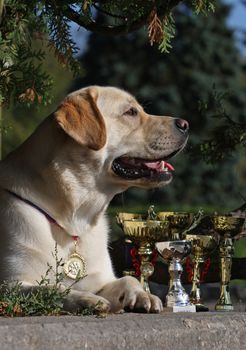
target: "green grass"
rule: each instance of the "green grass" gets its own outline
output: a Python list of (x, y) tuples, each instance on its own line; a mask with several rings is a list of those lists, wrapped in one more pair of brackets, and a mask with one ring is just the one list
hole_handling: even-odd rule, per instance
[[(0, 285), (0, 316), (6, 316), (10, 317), (21, 316), (59, 315), (70, 314), (63, 309), (63, 301), (70, 291), (73, 284), (79, 280), (77, 279), (66, 289), (60, 287), (64, 278), (63, 271), (63, 266), (64, 264), (62, 260), (58, 258), (58, 254), (57, 247), (55, 247), (54, 259), (55, 261), (54, 268), (48, 264), (46, 273), (41, 279), (34, 288), (27, 291), (23, 288), (21, 283), (17, 281), (10, 283), (6, 281)], [(88, 308), (80, 310), (73, 314), (80, 315), (92, 315), (98, 313), (96, 306), (95, 308)], [(51, 280), (56, 282), (52, 283), (51, 284)]]

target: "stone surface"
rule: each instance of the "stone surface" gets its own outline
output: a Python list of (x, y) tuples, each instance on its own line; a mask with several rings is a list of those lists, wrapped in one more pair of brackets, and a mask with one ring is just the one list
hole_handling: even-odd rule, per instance
[(57, 350), (79, 350), (83, 349), (94, 350), (98, 349), (103, 350), (130, 349), (135, 350), (139, 349), (184, 350), (212, 349), (221, 350), (246, 350), (246, 312), (215, 313), (217, 312), (189, 314), (174, 314), (165, 312), (161, 314), (134, 314), (112, 315), (102, 319), (91, 316), (82, 317), (72, 316), (49, 317), (9, 318), (0, 318), (0, 350), (7, 350)]

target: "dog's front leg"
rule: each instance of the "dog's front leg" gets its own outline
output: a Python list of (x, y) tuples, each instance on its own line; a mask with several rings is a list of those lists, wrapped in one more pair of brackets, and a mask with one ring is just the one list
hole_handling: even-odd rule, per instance
[(156, 296), (145, 292), (137, 279), (133, 277), (128, 276), (116, 280), (105, 285), (101, 291), (97, 294), (110, 301), (111, 305), (111, 312), (118, 312), (123, 309), (138, 310), (143, 310), (146, 312), (157, 313), (162, 312), (163, 308), (161, 300)]

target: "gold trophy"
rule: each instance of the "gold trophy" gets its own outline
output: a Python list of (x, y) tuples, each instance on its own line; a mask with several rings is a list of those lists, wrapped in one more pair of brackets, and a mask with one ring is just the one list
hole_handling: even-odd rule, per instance
[(240, 233), (242, 229), (245, 220), (246, 219), (232, 216), (225, 216), (215, 215), (211, 217), (214, 231), (218, 233), (220, 237), (219, 245), (220, 267), (220, 296), (214, 308), (218, 311), (231, 311), (234, 309), (231, 300), (229, 285), (231, 274), (232, 257), (234, 252), (233, 241), (233, 237)]
[[(123, 226), (123, 222), (127, 220), (133, 220), (138, 219), (142, 220), (142, 216), (141, 214), (129, 213), (121, 212), (116, 215), (116, 219), (118, 224), (124, 232)], [(123, 271), (123, 275), (126, 276), (136, 276), (136, 272), (134, 268), (130, 269), (128, 269)], [(125, 244), (130, 244), (133, 242), (128, 238), (130, 237), (125, 236)]]
[(192, 224), (193, 219), (193, 215), (192, 213), (180, 212), (158, 212), (157, 217), (161, 220), (167, 221), (170, 223), (169, 228), (169, 239), (170, 241), (179, 240), (183, 238), (182, 233), (188, 227)]
[(152, 257), (155, 242), (166, 239), (168, 234), (168, 229), (169, 223), (165, 221), (161, 221), (157, 219), (152, 206), (148, 209), (148, 215), (135, 214), (125, 213), (119, 213), (117, 216), (117, 221), (122, 228), (127, 238), (135, 243), (139, 246), (138, 251), (140, 258), (141, 263), (140, 268), (140, 282), (146, 292), (150, 292), (148, 280), (154, 271), (154, 267), (151, 261), (151, 255)]
[(200, 286), (201, 265), (203, 264), (205, 260), (211, 253), (211, 252), (215, 250), (218, 244), (214, 236), (210, 235), (206, 235), (196, 234), (186, 234), (186, 240), (191, 241), (192, 245), (192, 252), (191, 259), (193, 263), (192, 274), (192, 286), (190, 294), (190, 302), (197, 306), (198, 311), (208, 311), (208, 308), (204, 305), (201, 297)]
[(159, 253), (167, 264), (170, 277), (168, 293), (166, 297), (165, 305), (173, 311), (176, 312), (181, 311), (192, 312), (196, 312), (195, 306), (190, 304), (189, 297), (181, 283), (181, 277), (183, 269), (182, 264), (183, 259), (191, 253), (191, 242), (183, 238), (183, 231), (189, 227), (193, 220), (193, 214), (189, 213), (163, 212), (158, 213), (158, 218), (169, 223), (169, 238), (164, 242), (160, 242), (156, 243), (156, 247)]

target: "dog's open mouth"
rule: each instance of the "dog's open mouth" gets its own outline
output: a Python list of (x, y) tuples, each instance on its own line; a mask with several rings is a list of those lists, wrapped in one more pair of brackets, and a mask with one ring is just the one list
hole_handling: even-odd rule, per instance
[(174, 168), (171, 164), (167, 163), (165, 159), (153, 160), (149, 160), (139, 158), (135, 158), (124, 156), (114, 160), (112, 165), (112, 169), (116, 175), (126, 179), (133, 180), (143, 178), (147, 178), (152, 181), (167, 181), (171, 180)]

